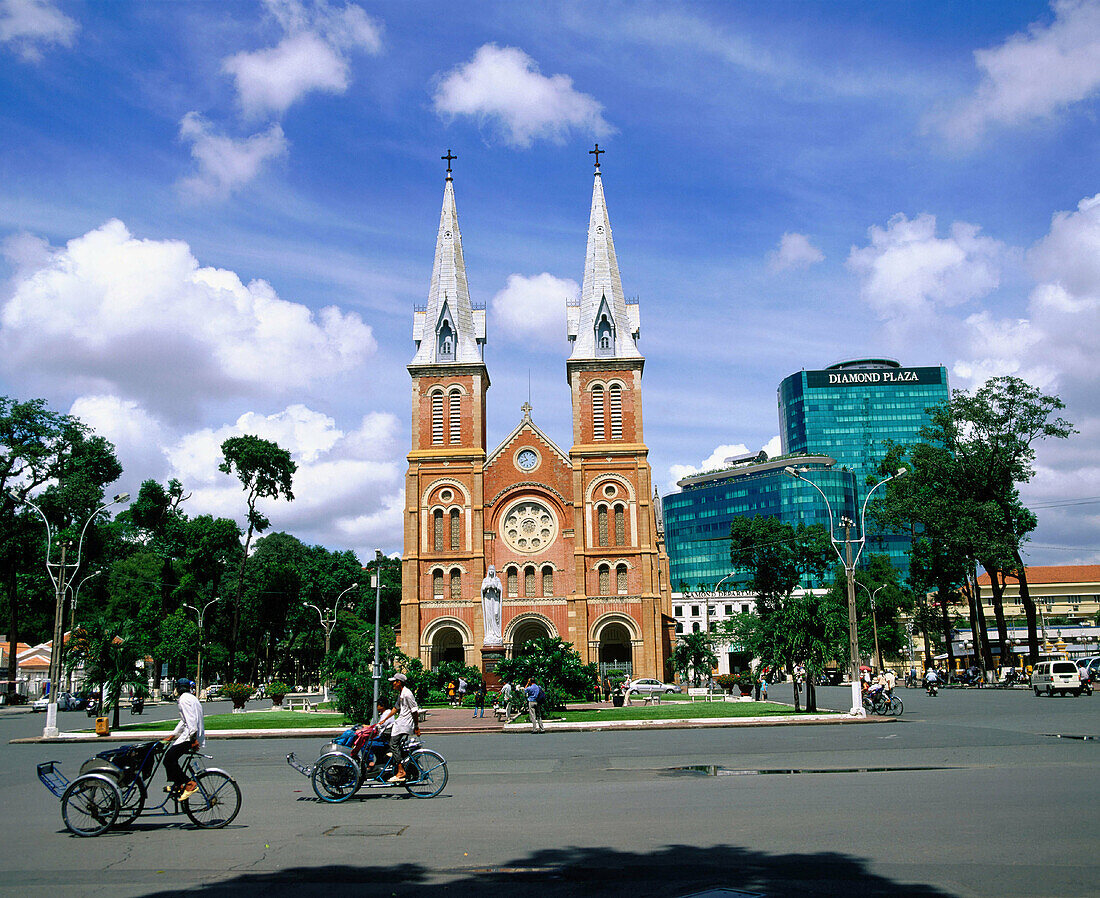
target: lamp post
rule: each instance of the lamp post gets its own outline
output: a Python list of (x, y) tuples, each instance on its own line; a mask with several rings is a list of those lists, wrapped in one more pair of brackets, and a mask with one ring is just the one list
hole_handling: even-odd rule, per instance
[(81, 564), (83, 542), (90, 522), (111, 506), (129, 500), (129, 493), (118, 494), (112, 500), (96, 509), (85, 521), (77, 546), (75, 561), (68, 560), (68, 551), (71, 547), (71, 540), (60, 541), (59, 550), (60, 560), (52, 561), (56, 534), (42, 510), (34, 503), (13, 491), (8, 494), (18, 503), (26, 504), (35, 510), (43, 520), (47, 530), (46, 569), (55, 590), (55, 617), (51, 647), (49, 674), (50, 691), (46, 722), (43, 732), (43, 738), (53, 738), (58, 735), (57, 720), (59, 683), (62, 663), (64, 610), (63, 605), (64, 596)]
[[(827, 497), (817, 484), (806, 478), (793, 467), (789, 466), (784, 469), (787, 474), (814, 487), (824, 500), (829, 517), (829, 534), (831, 543), (846, 572), (849, 626), (849, 647), (851, 674), (852, 706), (849, 712), (851, 716), (865, 717), (866, 713), (862, 706), (859, 678), (860, 659), (859, 654), (855, 596), (855, 569), (866, 543), (865, 530), (865, 513), (870, 497), (879, 486), (907, 473), (904, 467), (875, 484), (867, 494), (861, 509), (859, 539), (852, 539), (851, 532), (854, 522), (843, 516), (838, 523), (844, 531), (844, 539), (839, 541), (836, 537), (832, 507)], [(853, 556), (853, 546), (859, 547)], [(842, 554), (840, 546), (843, 542), (844, 549)]]
[[(312, 608), (318, 613), (321, 625), (325, 635), (325, 645), (324, 654), (326, 658), (330, 650), (331, 636), (336, 624), (340, 603), (345, 595), (358, 587), (358, 583), (354, 583), (338, 595), (328, 616), (317, 606), (307, 602), (302, 602), (303, 606)], [(327, 679), (323, 685), (323, 701), (329, 702), (329, 685)]]
[(197, 665), (196, 663), (196, 697), (200, 694), (203, 688), (202, 671), (202, 652), (204, 640), (204, 621), (206, 612), (209, 607), (219, 601), (221, 597), (215, 597), (200, 609), (184, 602), (185, 607), (195, 612), (197, 616), (198, 632)]
[(913, 639), (912, 640), (914, 627), (912, 619), (907, 619), (905, 626), (908, 640), (910, 671), (915, 676), (915, 665)]
[[(75, 617), (80, 591), (82, 587), (85, 583), (101, 574), (103, 570), (96, 570), (83, 578), (77, 586), (70, 603), (70, 621), (69, 632), (71, 640), (75, 631)], [(70, 665), (67, 680), (67, 691), (72, 692), (73, 684), (73, 673)]]
[(376, 566), (372, 578), (372, 584), (376, 589), (375, 618), (373, 644), (374, 651), (372, 672), (373, 686), (372, 725), (378, 722), (378, 711), (377, 707), (379, 698), (381, 676), (379, 630), (380, 626), (381, 566), (383, 554), (380, 549), (376, 549)]
[(875, 598), (880, 590), (884, 588), (886, 584), (880, 586), (872, 593), (866, 585), (858, 581), (858, 585), (869, 595), (872, 615), (873, 628), (875, 648), (875, 655), (877, 659), (877, 670), (881, 671), (883, 668), (883, 663), (879, 645), (877, 630), (877, 620)]

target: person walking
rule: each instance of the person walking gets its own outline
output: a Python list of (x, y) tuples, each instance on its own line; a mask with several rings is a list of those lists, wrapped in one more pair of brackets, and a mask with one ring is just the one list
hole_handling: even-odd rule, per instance
[(541, 716), (539, 704), (543, 691), (533, 678), (529, 678), (525, 690), (528, 706), (529, 717), (532, 725), (532, 733), (544, 733), (544, 724)]
[(486, 686), (484, 680), (479, 682), (474, 695), (474, 718), (480, 717), (484, 718), (484, 708), (486, 693)]
[(449, 681), (446, 688), (447, 697), (448, 703), (451, 707), (455, 707), (456, 697), (456, 687), (454, 681)]
[(458, 680), (457, 697), (458, 706), (461, 707), (465, 698), (467, 690), (467, 680), (461, 675)]
[(201, 750), (205, 744), (204, 713), (200, 702), (192, 692), (192, 683), (185, 678), (180, 678), (176, 685), (180, 722), (169, 736), (162, 741), (166, 744), (171, 743), (164, 755), (163, 766), (170, 782), (165, 789), (182, 801), (186, 800), (198, 789), (195, 780), (188, 780), (180, 766), (180, 758), (187, 752)]

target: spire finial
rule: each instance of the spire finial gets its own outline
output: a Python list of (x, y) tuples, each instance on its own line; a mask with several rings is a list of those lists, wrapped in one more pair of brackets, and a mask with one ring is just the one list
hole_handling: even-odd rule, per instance
[(531, 419), (532, 406), (529, 402), (525, 402), (521, 407), (521, 410), (525, 419)]
[(456, 155), (452, 154), (450, 149), (448, 149), (447, 155), (439, 157), (443, 160), (447, 160), (447, 180), (452, 180), (451, 171), (452, 173), (451, 162), (459, 157)]
[(596, 160), (594, 166), (597, 172), (598, 172), (600, 168), (599, 155), (602, 153), (606, 153), (606, 150), (601, 150), (596, 142), (594, 150), (588, 151), (590, 155), (594, 155)]

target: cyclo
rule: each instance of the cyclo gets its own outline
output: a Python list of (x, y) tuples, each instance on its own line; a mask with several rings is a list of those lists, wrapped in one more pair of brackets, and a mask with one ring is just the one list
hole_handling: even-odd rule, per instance
[(78, 776), (70, 782), (60, 770), (58, 761), (48, 761), (37, 765), (38, 778), (61, 802), (63, 819), (68, 829), (77, 836), (96, 836), (111, 828), (121, 828), (129, 825), (141, 815), (168, 816), (184, 814), (197, 826), (203, 828), (222, 828), (236, 817), (242, 802), (240, 789), (232, 776), (224, 770), (205, 766), (204, 760), (212, 757), (195, 751), (183, 756), (181, 768), (197, 785), (197, 791), (184, 801), (169, 792), (158, 805), (146, 807), (149, 788), (163, 760), (166, 747), (160, 740), (120, 746), (100, 752), (81, 766)]
[(413, 797), (432, 798), (442, 791), (448, 780), (447, 762), (438, 752), (425, 748), (420, 740), (410, 741), (407, 747), (408, 754), (404, 763), (406, 778), (403, 782), (391, 783), (387, 781), (396, 771), (396, 759), (391, 756), (383, 763), (372, 763), (384, 749), (385, 743), (377, 741), (378, 726), (362, 726), (348, 730), (336, 739), (323, 745), (318, 759), (311, 765), (302, 764), (293, 752), (287, 755), (287, 763), (301, 774), (310, 778), (315, 793), (321, 800), (332, 803), (343, 802), (357, 793), (361, 788), (374, 789), (404, 787)]

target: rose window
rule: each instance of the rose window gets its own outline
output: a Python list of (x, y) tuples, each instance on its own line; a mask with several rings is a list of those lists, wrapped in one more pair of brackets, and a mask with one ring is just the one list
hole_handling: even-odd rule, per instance
[(509, 510), (505, 517), (502, 531), (506, 542), (512, 549), (525, 554), (532, 554), (545, 550), (553, 541), (557, 532), (557, 521), (552, 511), (541, 503), (533, 500), (526, 500), (518, 503)]

